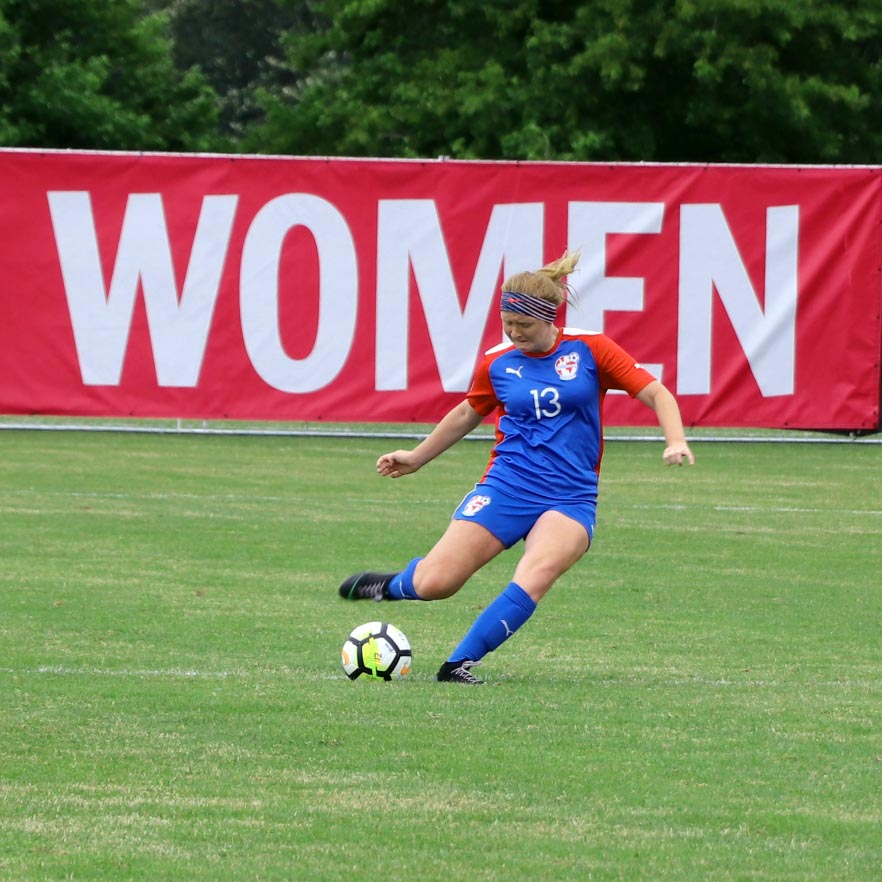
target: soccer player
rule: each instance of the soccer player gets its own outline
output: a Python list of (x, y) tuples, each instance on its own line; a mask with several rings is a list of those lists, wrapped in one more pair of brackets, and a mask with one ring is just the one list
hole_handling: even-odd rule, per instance
[(528, 620), (545, 594), (587, 551), (594, 536), (598, 475), (603, 451), (602, 406), (607, 389), (623, 390), (653, 410), (666, 439), (662, 460), (669, 465), (695, 462), (686, 440), (679, 408), (671, 392), (607, 336), (556, 326), (557, 311), (572, 291), (564, 280), (578, 263), (578, 253), (568, 253), (537, 271), (516, 274), (503, 283), (500, 306), (503, 329), (510, 341), (490, 349), (478, 366), (467, 397), (447, 413), (427, 437), (412, 450), (397, 450), (379, 457), (376, 468), (381, 476), (397, 478), (416, 472), (476, 428), (490, 414), (496, 412), (496, 438), (485, 473), (455, 511), (445, 533), (424, 557), (414, 558), (398, 573), (360, 572), (345, 580), (338, 592), (348, 600), (438, 600), (454, 595), (474, 573), (503, 551), (523, 539), (526, 545), (509, 584), (479, 616), (438, 672), (436, 680), (474, 685), (484, 683), (471, 671), (485, 655), (496, 649)]

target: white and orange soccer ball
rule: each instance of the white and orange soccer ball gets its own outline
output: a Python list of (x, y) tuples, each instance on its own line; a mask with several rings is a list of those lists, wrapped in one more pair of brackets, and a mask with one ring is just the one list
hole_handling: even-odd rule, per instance
[(362, 677), (373, 680), (391, 680), (402, 679), (410, 673), (412, 666), (412, 650), (408, 640), (401, 630), (389, 623), (376, 621), (361, 625), (352, 630), (342, 648), (342, 665), (348, 677), (353, 680)]

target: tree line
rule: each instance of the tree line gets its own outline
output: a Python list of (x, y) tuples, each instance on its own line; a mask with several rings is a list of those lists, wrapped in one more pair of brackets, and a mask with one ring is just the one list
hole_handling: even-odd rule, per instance
[(877, 164), (882, 162), (882, 5), (876, 0), (592, 0), (407, 0), (17, 0), (0, 0), (0, 146), (164, 151), (529, 160)]

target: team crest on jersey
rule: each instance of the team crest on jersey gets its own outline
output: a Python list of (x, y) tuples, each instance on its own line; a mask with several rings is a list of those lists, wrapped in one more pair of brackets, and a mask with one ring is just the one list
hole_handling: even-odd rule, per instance
[(473, 516), (476, 514), (483, 508), (491, 503), (491, 498), (488, 496), (480, 495), (476, 494), (469, 499), (463, 508), (463, 515), (469, 517)]
[(556, 361), (554, 367), (559, 377), (563, 380), (571, 380), (576, 378), (579, 364), (579, 353), (572, 352), (560, 356)]

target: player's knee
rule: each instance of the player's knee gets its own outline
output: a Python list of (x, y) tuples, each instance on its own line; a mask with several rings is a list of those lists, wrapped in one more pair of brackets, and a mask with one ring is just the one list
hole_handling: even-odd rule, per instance
[(423, 600), (435, 600), (442, 599), (452, 596), (461, 588), (465, 581), (458, 574), (435, 567), (426, 567), (420, 566), (415, 574), (414, 586), (417, 593)]
[(540, 599), (572, 565), (564, 565), (559, 561), (551, 559), (536, 559), (528, 562), (522, 561), (520, 566), (516, 569), (514, 580), (526, 590), (534, 600)]

